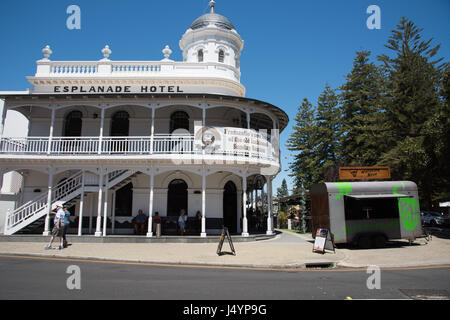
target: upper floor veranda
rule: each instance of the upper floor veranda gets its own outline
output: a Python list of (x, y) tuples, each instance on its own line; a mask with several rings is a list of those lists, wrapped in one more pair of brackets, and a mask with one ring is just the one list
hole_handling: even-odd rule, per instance
[[(124, 159), (138, 157), (163, 159), (184, 156), (204, 156), (212, 142), (222, 141), (222, 149), (215, 149), (209, 155), (217, 158), (250, 160), (257, 165), (279, 165), (279, 132), (285, 128), (288, 122), (288, 117), (282, 110), (268, 103), (248, 98), (223, 95), (199, 94), (119, 94), (92, 95), (69, 94), (61, 95), (0, 94), (0, 98), (6, 100), (0, 130), (0, 159), (12, 161), (20, 160), (55, 159), (65, 157), (73, 159), (114, 157)], [(24, 137), (7, 137), (2, 135), (8, 109), (20, 112), (28, 121), (28, 135)], [(203, 128), (209, 128), (212, 133), (209, 142), (204, 142), (208, 132)]]

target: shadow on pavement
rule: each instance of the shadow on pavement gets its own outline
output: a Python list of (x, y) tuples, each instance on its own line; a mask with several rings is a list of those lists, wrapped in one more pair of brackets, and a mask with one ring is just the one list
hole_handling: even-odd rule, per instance
[(409, 241), (405, 240), (391, 240), (387, 242), (386, 243), (384, 247), (359, 248), (358, 246), (357, 246), (353, 244), (336, 244), (336, 248), (339, 249), (360, 250), (381, 250), (397, 248), (408, 247), (420, 246), (424, 244), (415, 242), (409, 243)]
[(434, 237), (445, 239), (450, 239), (450, 229), (448, 226), (447, 228), (443, 227), (430, 227), (424, 226), (423, 229)]

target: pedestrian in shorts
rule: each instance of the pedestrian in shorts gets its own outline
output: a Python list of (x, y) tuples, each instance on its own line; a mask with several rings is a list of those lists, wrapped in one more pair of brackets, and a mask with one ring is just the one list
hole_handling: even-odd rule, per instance
[(63, 239), (64, 223), (64, 219), (65, 213), (62, 207), (58, 205), (56, 208), (56, 213), (54, 221), (54, 226), (52, 230), (51, 235), (50, 242), (43, 248), (47, 250), (53, 249), (52, 248), (52, 244), (56, 236), (60, 238), (60, 244), (58, 248), (58, 250), (62, 250), (64, 248), (63, 245)]

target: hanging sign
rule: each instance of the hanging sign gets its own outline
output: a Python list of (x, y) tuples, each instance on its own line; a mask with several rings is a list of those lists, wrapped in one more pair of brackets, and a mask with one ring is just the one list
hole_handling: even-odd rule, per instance
[(266, 130), (261, 130), (257, 131), (252, 129), (237, 128), (229, 127), (212, 127), (197, 125), (194, 126), (194, 149), (197, 151), (205, 151), (206, 154), (221, 154), (219, 155), (228, 154), (251, 154), (254, 156), (264, 158), (271, 158), (276, 149), (273, 146)]

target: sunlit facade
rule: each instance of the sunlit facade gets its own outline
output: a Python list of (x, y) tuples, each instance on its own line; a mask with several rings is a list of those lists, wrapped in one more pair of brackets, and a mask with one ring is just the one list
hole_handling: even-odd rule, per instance
[[(79, 235), (92, 234), (96, 236), (133, 233), (132, 221), (139, 209), (149, 216), (146, 236), (154, 237), (153, 218), (156, 211), (162, 219), (162, 234), (176, 234), (176, 219), (183, 208), (188, 214), (191, 234), (202, 236), (219, 233), (225, 225), (232, 233), (247, 236), (254, 231), (273, 234), (272, 213), (272, 180), (280, 170), (278, 135), (287, 125), (288, 117), (283, 111), (269, 103), (245, 97), (245, 88), (240, 82), (240, 57), (245, 43), (227, 18), (214, 12), (214, 2), (210, 1), (210, 12), (197, 18), (180, 39), (183, 61), (170, 60), (172, 50), (167, 46), (162, 50), (164, 59), (156, 61), (111, 61), (112, 48), (105, 46), (99, 61), (52, 61), (50, 45), (42, 50), (44, 57), (38, 61), (35, 76), (26, 77), (33, 87), (23, 92), (0, 92), (4, 104), (0, 130), (0, 173), (14, 172), (21, 175), (20, 191), (11, 196), (15, 207), (3, 213), (5, 234), (29, 232), (48, 234), (51, 226), (50, 211), (58, 204), (67, 204), (72, 212), (70, 231)], [(7, 110), (19, 111), (28, 121), (28, 135), (24, 137), (8, 137), (3, 135)], [(194, 221), (197, 211), (202, 216), (200, 221)]]

